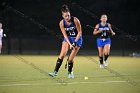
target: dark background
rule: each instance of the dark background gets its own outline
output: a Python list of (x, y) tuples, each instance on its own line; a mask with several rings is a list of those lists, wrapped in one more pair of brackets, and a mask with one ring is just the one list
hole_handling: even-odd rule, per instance
[(78, 17), (81, 23), (83, 30), (83, 35), (84, 41), (83, 46), (81, 49), (81, 53), (92, 54), (96, 54), (97, 56), (96, 41), (96, 37), (92, 35), (93, 29), (86, 27), (87, 24), (94, 26), (101, 21), (99, 19), (101, 14), (107, 14), (108, 16), (108, 22), (112, 24), (113, 25), (113, 29), (116, 33), (116, 37), (112, 37), (112, 55), (128, 55), (134, 52), (139, 52), (140, 48), (140, 42), (139, 44), (140, 36), (139, 26), (140, 18), (140, 14), (139, 1), (137, 0), (1, 0), (0, 3), (0, 21), (3, 23), (3, 27), (4, 31), (7, 35), (7, 37), (3, 39), (3, 54), (11, 54), (15, 53), (22, 54), (57, 54), (59, 53), (62, 40), (62, 36), (61, 32), (59, 28), (59, 22), (62, 18), (60, 9), (63, 4), (67, 4), (69, 6), (71, 13), (71, 15)]

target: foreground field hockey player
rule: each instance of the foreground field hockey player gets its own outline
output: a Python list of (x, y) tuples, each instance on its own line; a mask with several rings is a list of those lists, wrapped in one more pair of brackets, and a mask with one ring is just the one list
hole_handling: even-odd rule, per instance
[(57, 76), (57, 74), (61, 65), (62, 65), (63, 60), (66, 55), (68, 50), (70, 49), (72, 50), (69, 56), (68, 61), (68, 78), (74, 78), (73, 70), (74, 58), (78, 52), (80, 48), (82, 45), (82, 31), (80, 21), (78, 20), (79, 19), (70, 15), (70, 12), (67, 5), (63, 5), (61, 10), (63, 18), (60, 22), (59, 24), (60, 26), (61, 31), (64, 37), (64, 40), (63, 40), (61, 52), (57, 60), (55, 68), (53, 72), (48, 74), (53, 77), (56, 76)]

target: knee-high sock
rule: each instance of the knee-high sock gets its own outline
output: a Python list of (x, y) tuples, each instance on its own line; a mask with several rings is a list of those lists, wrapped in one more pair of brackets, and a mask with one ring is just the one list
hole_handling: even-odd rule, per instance
[(108, 59), (109, 55), (104, 55), (104, 61), (106, 61)]
[(103, 64), (103, 57), (98, 56), (100, 57), (99, 58), (100, 64)]
[(58, 58), (56, 64), (54, 71), (58, 72), (61, 65), (62, 65), (63, 59)]
[(73, 64), (73, 62), (71, 60), (68, 64), (68, 72), (72, 72)]

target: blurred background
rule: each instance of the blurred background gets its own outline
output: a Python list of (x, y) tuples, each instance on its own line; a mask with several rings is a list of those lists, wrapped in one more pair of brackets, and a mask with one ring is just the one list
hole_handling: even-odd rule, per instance
[(96, 36), (93, 36), (93, 29), (85, 25), (90, 25), (94, 27), (96, 24), (100, 22), (100, 15), (103, 14), (107, 14), (108, 16), (108, 22), (112, 24), (112, 29), (113, 27), (114, 32), (116, 32), (116, 36), (112, 37), (111, 36), (112, 40), (111, 55), (126, 56), (131, 56), (140, 53), (140, 33), (139, 29), (140, 15), (139, 1), (137, 0), (1, 0), (0, 3), (0, 22), (2, 22), (3, 26), (4, 32), (7, 36), (3, 38), (3, 45), (2, 54), (38, 54), (57, 55), (59, 54), (63, 37), (59, 28), (59, 22), (62, 18), (60, 9), (63, 4), (67, 4), (69, 6), (71, 13), (72, 16), (74, 16), (78, 17), (82, 25), (83, 33), (83, 46), (80, 51), (79, 55), (83, 53), (87, 55), (98, 55), (98, 53), (96, 45)]

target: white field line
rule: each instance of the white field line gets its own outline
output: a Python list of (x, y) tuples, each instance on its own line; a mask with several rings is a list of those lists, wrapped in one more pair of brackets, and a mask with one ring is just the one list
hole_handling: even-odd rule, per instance
[(1, 84), (0, 87), (3, 86), (28, 86), (33, 84)]
[[(64, 83), (67, 84), (89, 84), (102, 83), (124, 83), (128, 81), (102, 81), (104, 82), (98, 81), (100, 82), (74, 82)], [(1, 84), (0, 87), (4, 87), (15, 86), (27, 86), (40, 85), (47, 85), (45, 84)], [(63, 83), (54, 83), (57, 84), (65, 84)]]
[[(99, 82), (101, 81), (97, 82), (75, 82), (65, 83), (68, 84), (88, 84), (101, 83), (124, 83), (128, 81), (107, 81)], [(55, 83), (58, 84), (63, 84), (61, 83)]]

